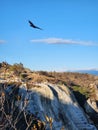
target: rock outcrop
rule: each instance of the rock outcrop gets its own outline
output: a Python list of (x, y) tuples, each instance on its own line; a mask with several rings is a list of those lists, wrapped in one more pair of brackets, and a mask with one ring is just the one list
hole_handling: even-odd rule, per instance
[(0, 64), (0, 130), (94, 130), (98, 129), (98, 76), (92, 76), (94, 75), (76, 73), (64, 72), (65, 73), (55, 72), (37, 71), (35, 72), (30, 70), (26, 68), (24, 68), (23, 64), (19, 64), (9, 65), (8, 63), (4, 62)]
[(84, 108), (86, 112), (94, 122), (96, 125), (98, 129), (98, 82), (94, 82), (96, 83), (90, 84), (90, 91), (92, 92), (93, 90), (93, 95), (89, 96), (91, 97), (89, 98), (88, 99), (85, 103)]
[[(19, 116), (20, 118), (20, 115), (24, 117), (26, 121), (21, 121), (24, 122), (23, 128), (22, 127), (20, 128), (25, 130), (24, 128), (28, 127), (29, 129), (33, 128), (32, 129), (36, 128), (38, 130), (62, 130), (96, 130), (96, 128), (88, 119), (84, 112), (78, 104), (74, 96), (67, 86), (63, 85), (52, 84), (48, 83), (37, 83), (33, 84), (30, 86), (23, 83), (19, 84), (6, 84), (5, 86), (4, 82), (0, 87), (3, 89), (1, 89), (1, 94), (4, 93), (4, 97), (7, 98), (4, 109), (0, 109), (0, 113), (2, 116), (2, 110), (4, 110), (5, 108), (6, 116), (3, 117), (6, 118), (7, 118), (8, 115), (15, 114), (15, 116), (14, 117), (18, 119)], [(19, 130), (18, 125), (20, 124), (14, 122), (13, 125), (14, 123), (13, 127), (15, 127)], [(29, 119), (33, 118), (32, 127), (29, 124), (28, 126), (28, 122), (32, 121)], [(34, 116), (29, 116), (28, 121), (27, 118), (28, 114)], [(18, 112), (15, 112), (16, 108), (18, 108)], [(39, 129), (38, 125), (39, 123), (40, 124), (39, 126), (41, 126)], [(9, 106), (7, 103), (7, 102), (10, 104)], [(38, 122), (36, 123), (34, 125), (34, 122)], [(22, 112), (21, 114), (18, 113)], [(1, 119), (0, 119), (1, 121), (3, 120)], [(2, 100), (2, 95), (1, 98)], [(15, 107), (12, 106), (14, 105)]]

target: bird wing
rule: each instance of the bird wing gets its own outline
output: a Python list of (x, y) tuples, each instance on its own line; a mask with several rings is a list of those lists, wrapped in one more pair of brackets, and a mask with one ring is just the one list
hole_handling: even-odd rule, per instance
[(35, 25), (30, 21), (29, 20), (30, 26), (35, 27)]
[(36, 26), (29, 20), (30, 26), (34, 28), (36, 28), (42, 30), (42, 29)]
[(35, 26), (35, 28), (42, 30), (42, 28)]

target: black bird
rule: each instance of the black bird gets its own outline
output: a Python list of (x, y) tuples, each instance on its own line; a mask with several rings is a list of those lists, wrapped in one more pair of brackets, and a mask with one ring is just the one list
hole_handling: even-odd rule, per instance
[(29, 20), (30, 21), (28, 21), (31, 27), (42, 30), (42, 29), (36, 26)]

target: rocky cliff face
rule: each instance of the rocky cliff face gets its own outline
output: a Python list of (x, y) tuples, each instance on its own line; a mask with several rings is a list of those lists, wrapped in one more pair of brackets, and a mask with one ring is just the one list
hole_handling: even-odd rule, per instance
[(18, 64), (10, 65), (4, 62), (0, 64), (0, 130), (94, 130), (98, 129), (98, 76), (88, 75), (89, 74), (71, 73), (67, 72), (69, 73), (46, 72), (42, 71), (38, 72), (33, 72), (30, 70), (23, 67), (23, 64)]
[[(34, 129), (39, 130), (85, 130), (96, 130), (96, 127), (92, 124), (91, 123), (87, 117), (84, 112), (78, 104), (74, 96), (67, 86), (47, 83), (34, 83), (30, 85), (28, 85), (22, 82), (23, 83), (17, 84), (1, 83), (0, 88), (1, 97), (0, 98), (0, 105), (1, 103), (0, 110), (0, 116), (1, 114), (0, 123), (1, 121), (0, 126), (2, 126), (3, 119), (7, 119), (6, 127), (1, 127), (2, 130), (6, 129), (10, 130), (9, 127), (13, 129), (32, 130)], [(23, 121), (22, 125), (19, 123)], [(20, 118), (24, 118), (23, 120)], [(7, 120), (9, 119), (10, 121)], [(21, 127), (18, 126), (20, 125)]]
[(88, 113), (91, 118), (95, 123), (98, 129), (98, 82), (94, 82), (96, 83), (90, 84), (90, 88), (92, 92), (93, 91), (94, 94), (90, 96), (90, 99), (89, 97), (85, 103), (84, 107), (86, 112), (87, 112), (87, 115)]

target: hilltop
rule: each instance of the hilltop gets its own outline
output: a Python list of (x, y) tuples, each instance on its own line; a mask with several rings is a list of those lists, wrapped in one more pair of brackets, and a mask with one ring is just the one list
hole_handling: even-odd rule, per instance
[(82, 74), (77, 72), (78, 73), (74, 72), (58, 72), (52, 71), (54, 72), (40, 71), (32, 71), (29, 69), (24, 67), (22, 63), (16, 64), (18, 63), (16, 63), (12, 65), (7, 64), (9, 63), (4, 62), (0, 63), (0, 78), (3, 79), (10, 81), (8, 82), (14, 81), (12, 82), (16, 81), (20, 82), (19, 81), (27, 82), (25, 83), (30, 84), (37, 82), (35, 83), (47, 82), (55, 84), (64, 84), (68, 86), (70, 88), (74, 90), (74, 87), (77, 87), (77, 89), (81, 87), (85, 91), (87, 91), (88, 95), (85, 96), (94, 95), (93, 92), (91, 94), (91, 90), (88, 89), (90, 88), (92, 84), (98, 84), (98, 76), (96, 76), (89, 74), (84, 74), (86, 73)]
[(7, 79), (9, 78), (10, 79), (14, 79), (14, 77), (16, 77), (22, 80), (25, 80), (26, 82), (30, 81), (28, 82), (45, 82), (58, 83), (62, 83), (67, 84), (72, 86), (75, 85), (81, 86), (88, 87), (89, 85), (90, 84), (97, 81), (98, 80), (98, 76), (90, 75), (92, 74), (82, 73), (82, 74), (78, 72), (59, 72), (51, 71), (53, 72), (41, 71), (32, 71), (29, 69), (24, 67), (22, 63), (16, 64), (18, 63), (16, 63), (12, 65), (7, 64), (9, 63), (3, 62), (1, 63), (0, 64), (0, 74), (1, 72), (0, 76)]
[[(4, 88), (4, 93), (7, 94), (9, 93), (9, 88), (10, 90), (11, 88), (13, 92), (15, 92), (19, 99), (20, 96), (23, 98), (19, 101), (24, 101), (24, 96), (30, 100), (26, 95), (29, 95), (32, 90), (32, 100), (34, 99), (33, 94), (34, 93), (39, 103), (37, 104), (34, 102), (36, 101), (32, 102), (37, 105), (34, 105), (36, 106), (36, 110), (38, 109), (38, 111), (36, 111), (33, 107), (35, 106), (31, 106), (33, 110), (33, 114), (36, 115), (36, 112), (43, 111), (44, 114), (47, 113), (49, 119), (47, 119), (51, 122), (50, 120), (54, 119), (56, 121), (56, 117), (58, 121), (58, 119), (57, 115), (60, 114), (59, 121), (60, 119), (61, 126), (59, 123), (58, 130), (64, 125), (64, 128), (72, 129), (74, 130), (74, 127), (78, 127), (78, 126), (75, 119), (75, 121), (70, 119), (69, 115), (71, 114), (74, 118), (76, 118), (78, 123), (80, 124), (84, 124), (82, 121), (82, 116), (88, 125), (90, 123), (88, 122), (80, 109), (80, 107), (84, 110), (84, 114), (85, 112), (93, 123), (98, 127), (98, 80), (98, 76), (93, 76), (95, 75), (77, 73), (67, 72), (56, 72), (36, 71), (32, 71), (29, 69), (24, 67), (22, 63), (16, 64), (18, 63), (11, 65), (5, 62), (1, 62), (3, 63), (0, 63), (0, 82), (2, 87), (0, 89), (6, 85), (8, 89)], [(64, 108), (63, 112), (68, 111), (69, 114), (68, 114), (66, 118), (61, 115), (64, 113), (59, 113), (59, 107)], [(81, 118), (79, 123), (78, 121), (78, 116), (75, 112), (73, 116), (71, 112), (72, 108), (77, 112), (81, 113)], [(42, 120), (45, 120), (42, 114), (39, 114), (41, 120), (37, 120), (37, 124), (39, 121), (43, 126), (44, 124)], [(71, 126), (70, 128), (68, 124), (66, 125), (68, 126), (65, 125), (67, 120), (70, 120)], [(50, 109), (51, 113), (47, 110), (48, 108), (44, 106), (45, 102), (51, 110)], [(73, 104), (67, 106), (70, 110), (66, 109), (66, 103), (71, 104)], [(53, 122), (53, 126), (57, 128), (57, 126), (56, 122)], [(88, 130), (90, 130), (89, 128), (94, 129), (94, 128), (89, 125), (87, 129)], [(30, 107), (25, 109), (29, 110), (32, 113), (30, 106), (27, 107)], [(14, 91), (13, 87), (17, 88), (18, 86), (19, 90), (15, 89)], [(54, 106), (56, 105), (58, 104), (57, 110)], [(84, 126), (79, 125), (79, 129), (80, 128)], [(16, 97), (14, 98), (15, 102), (16, 102)], [(39, 95), (39, 94), (41, 95), (41, 100)], [(62, 96), (62, 100), (61, 97), (62, 94), (65, 94)], [(20, 104), (18, 101), (16, 104)], [(9, 98), (8, 94), (6, 97)], [(12, 103), (13, 99), (11, 99)], [(53, 114), (54, 112), (54, 116), (52, 116)], [(48, 128), (51, 126), (47, 126)], [(32, 104), (31, 103), (29, 100), (30, 104)], [(50, 105), (55, 104), (52, 106)], [(57, 113), (56, 112), (52, 111), (57, 111)], [(14, 97), (13, 94), (12, 97)], [(63, 99), (66, 98), (66, 100)], [(64, 102), (63, 104), (61, 103)]]

